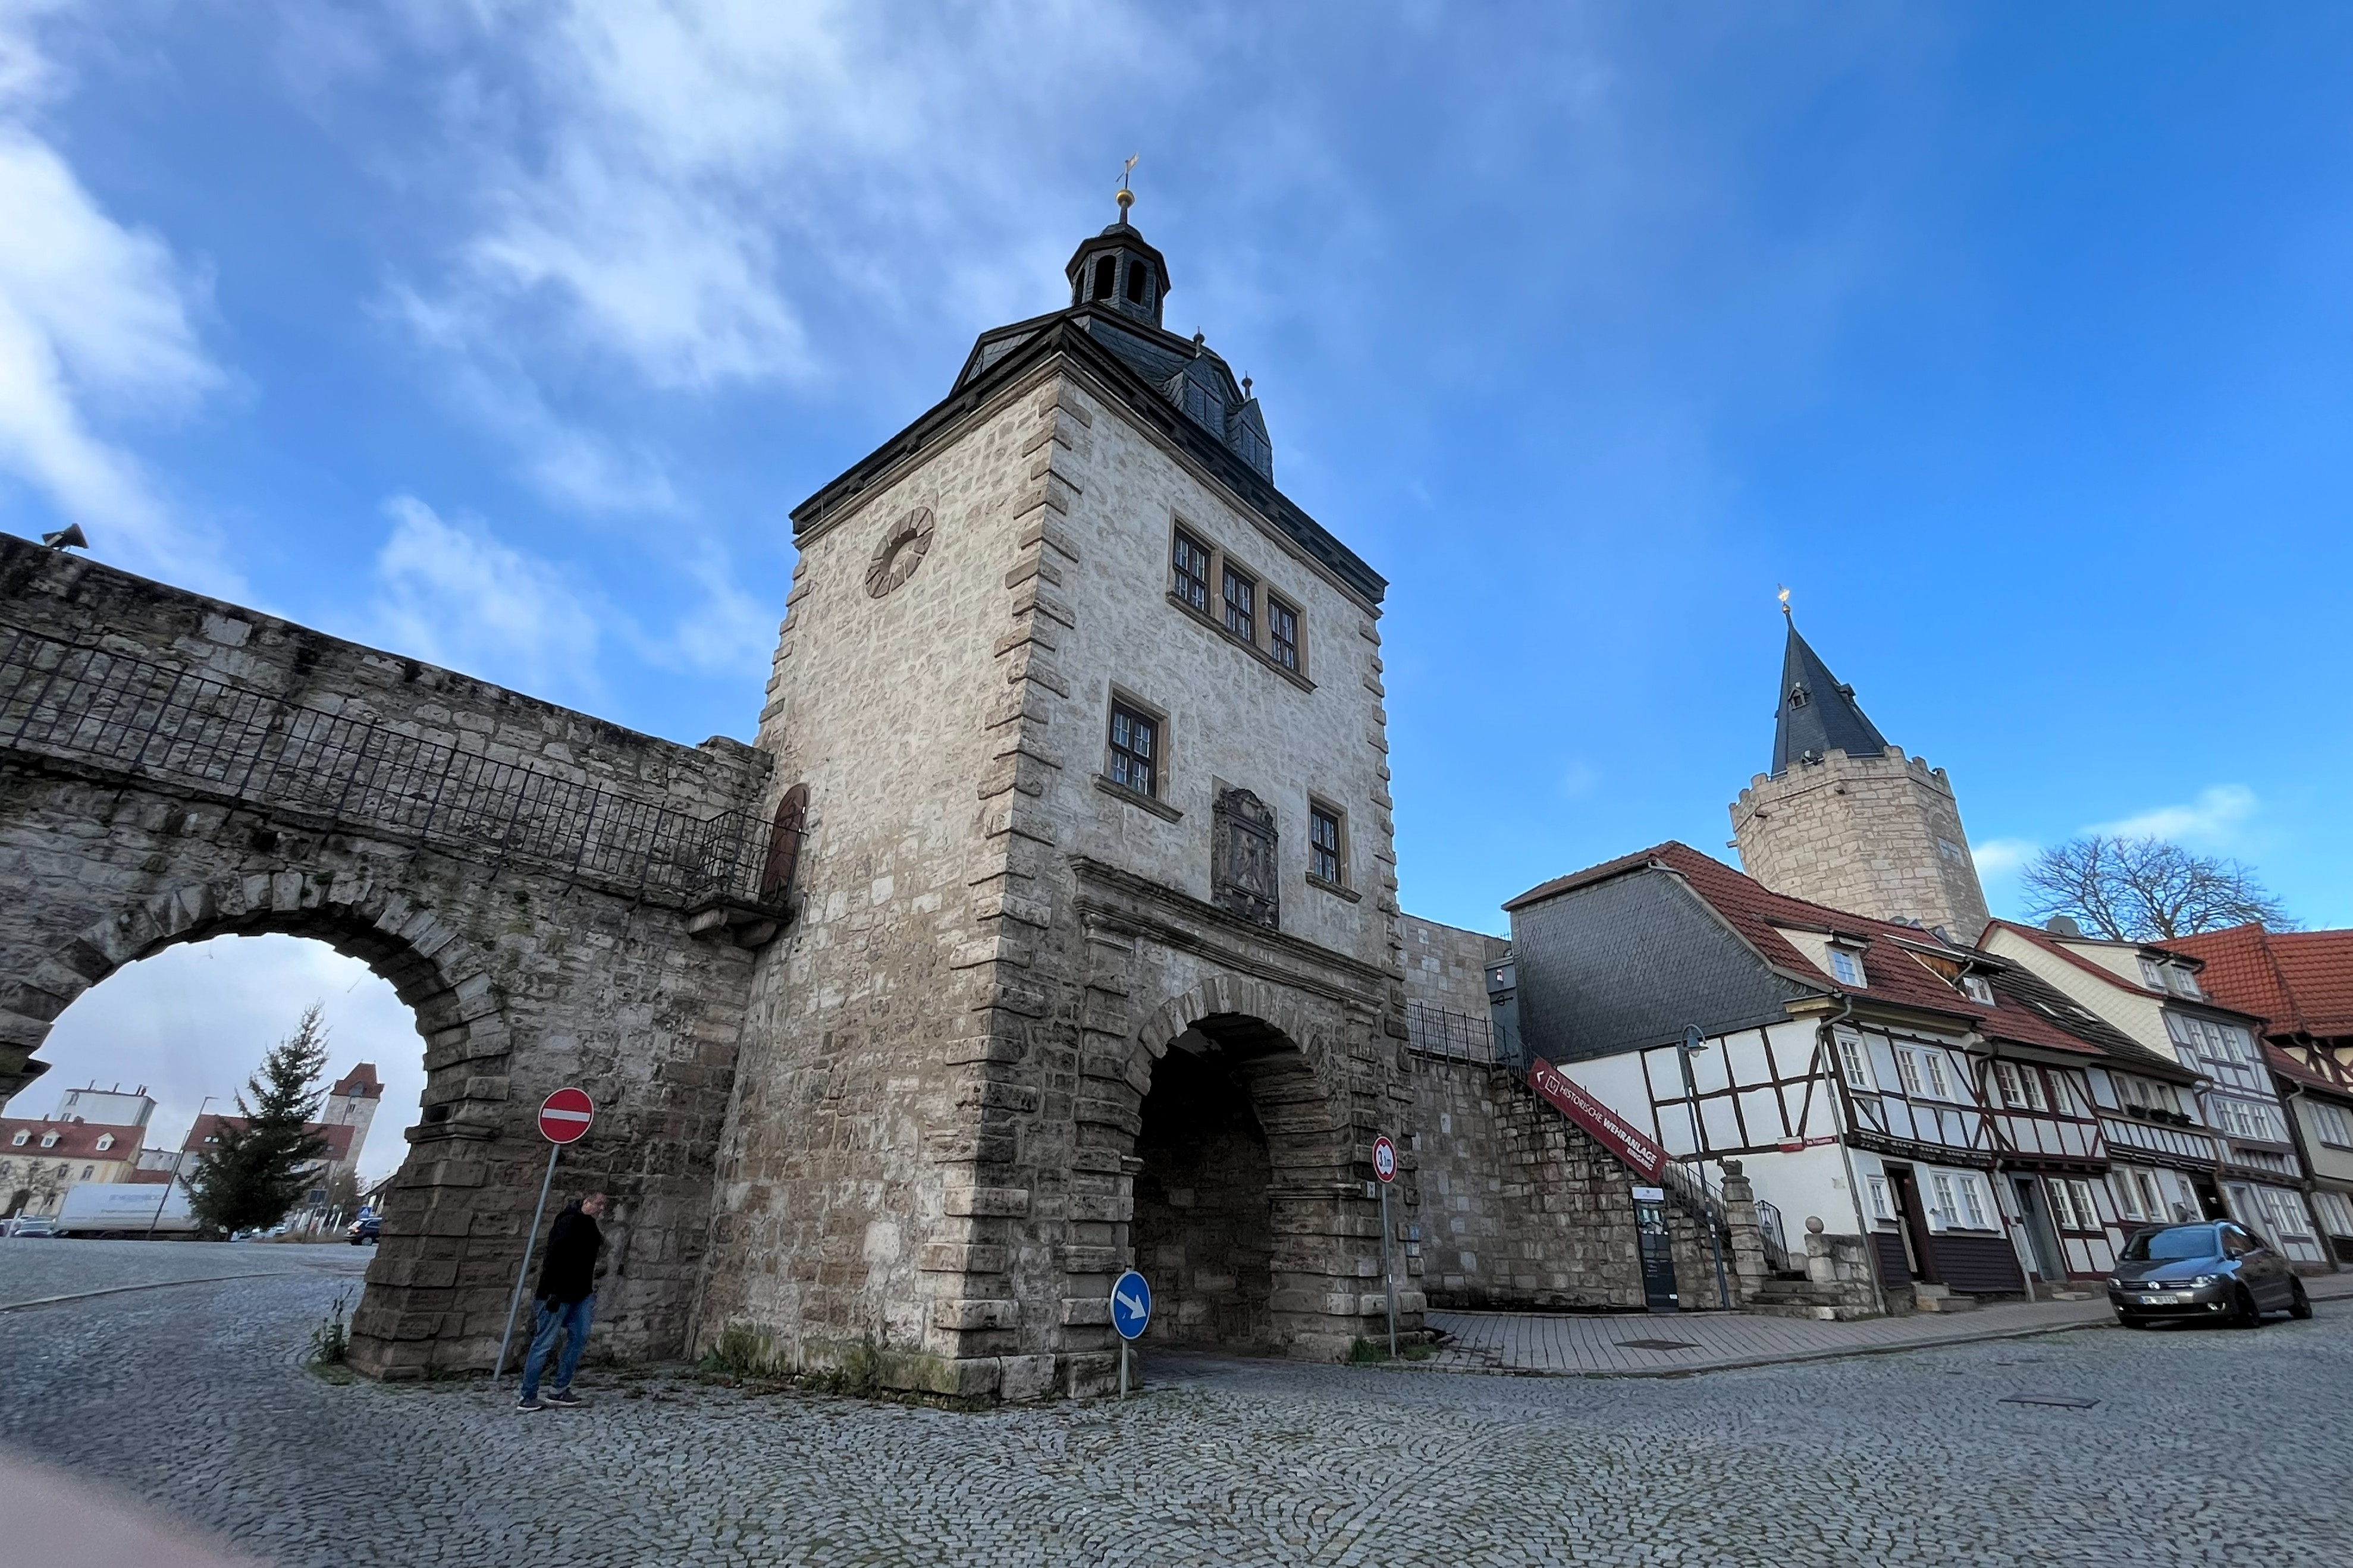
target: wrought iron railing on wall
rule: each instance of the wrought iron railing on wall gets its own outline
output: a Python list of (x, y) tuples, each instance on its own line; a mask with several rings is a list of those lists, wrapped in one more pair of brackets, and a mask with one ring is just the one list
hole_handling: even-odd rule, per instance
[(527, 861), (572, 879), (667, 907), (780, 904), (784, 890), (765, 874), (775, 857), (770, 825), (742, 810), (704, 815), (518, 762), (508, 762), (151, 662), (15, 628), (0, 628), (0, 747), (198, 788), (211, 794), (389, 837), (460, 847), (473, 858)]
[(1497, 1060), (1490, 1018), (1408, 1000), (1404, 1014), (1409, 1049), (1426, 1054), (1488, 1065)]

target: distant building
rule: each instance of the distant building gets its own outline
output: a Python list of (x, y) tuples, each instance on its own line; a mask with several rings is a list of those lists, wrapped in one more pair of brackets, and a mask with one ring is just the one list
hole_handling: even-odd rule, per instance
[(2203, 961), (2199, 981), (2217, 1001), (2263, 1018), (2266, 1058), (2287, 1107), (2313, 1183), (2307, 1196), (2337, 1262), (2353, 1265), (2353, 930), (2273, 933), (2258, 923), (2165, 942), (2162, 946)]
[[(383, 1090), (373, 1064), (360, 1063), (329, 1088), (319, 1120), (308, 1124), (307, 1131), (325, 1141), (327, 1150), (316, 1171), (317, 1185), (323, 1190), (336, 1173), (347, 1173), (356, 1180), (358, 1161)], [(194, 1173), (196, 1155), (217, 1152), (223, 1128), (243, 1128), (246, 1118), (209, 1114), (198, 1118), (190, 1129), (180, 1152), (185, 1173)]]
[(116, 1125), (83, 1121), (0, 1118), (0, 1215), (52, 1215), (68, 1192), (84, 1182), (111, 1183), (126, 1180), (140, 1156), (142, 1128), (135, 1124)]
[(103, 1090), (92, 1083), (87, 1087), (65, 1090), (50, 1120), (64, 1121), (84, 1121), (116, 1126), (148, 1127), (157, 1102), (147, 1093), (145, 1084), (127, 1092), (116, 1086)]
[(1771, 773), (1757, 775), (1730, 808), (1740, 863), (1748, 875), (1775, 892), (1883, 921), (1914, 923), (1959, 943), (1974, 942), (1989, 917), (1952, 787), (1944, 772), (1889, 743), (1860, 708), (1852, 686), (1839, 682), (1791, 623), (1788, 630)]

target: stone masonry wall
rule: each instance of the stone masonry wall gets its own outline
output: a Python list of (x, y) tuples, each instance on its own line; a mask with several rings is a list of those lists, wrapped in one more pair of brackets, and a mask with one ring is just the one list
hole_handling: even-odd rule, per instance
[[(1433, 1308), (1520, 1310), (1641, 1310), (1645, 1303), (1631, 1192), (1641, 1178), (1510, 1076), (1472, 1064), (1416, 1057), (1413, 1160), (1419, 1173), (1419, 1256), (1413, 1259), (1428, 1302)], [(1717, 1306), (1713, 1258), (1704, 1227), (1670, 1208), (1678, 1289), (1686, 1308)]]
[[(20, 1048), (35, 1048), (59, 1011), (117, 968), (173, 944), (228, 933), (281, 932), (316, 938), (368, 962), (416, 1012), (427, 1083), (353, 1326), (358, 1364), (386, 1375), (489, 1364), (547, 1154), (532, 1116), (543, 1095), (566, 1082), (586, 1088), (601, 1110), (594, 1131), (563, 1156), (558, 1192), (605, 1186), (616, 1198), (596, 1343), (615, 1354), (676, 1354), (707, 1228), (711, 1158), (726, 1103), (751, 956), (738, 947), (691, 938), (680, 914), (577, 884), (559, 871), (409, 839), (223, 787), (188, 788), (139, 771), (15, 748), (0, 760), (0, 1026)], [(0, 630), (22, 626), (389, 724), (712, 810), (742, 805), (760, 759), (733, 742), (687, 749), (248, 610), (0, 537)]]
[[(774, 789), (810, 785), (798, 919), (762, 963), (745, 1038), (696, 1335), (704, 1343), (736, 1323), (765, 1337), (778, 1360), (817, 1364), (870, 1336), (889, 1348), (893, 1380), (1014, 1398), (1108, 1376), (1107, 1288), (1130, 1247), (1140, 1102), (1166, 1042), (1144, 1044), (1145, 1021), (1172, 996), (1237, 989), (1286, 1019), (1281, 1049), (1263, 1040), (1256, 1103), (1271, 1145), (1278, 1224), (1328, 1237), (1277, 1258), (1273, 1308), (1291, 1343), (1345, 1350), (1363, 1301), (1331, 1281), (1359, 1279), (1363, 1200), (1345, 1175), (1357, 1122), (1378, 1122), (1382, 1071), (1397, 1076), (1394, 891), (1373, 614), (1262, 536), (1248, 559), (1301, 607), (1313, 691), (1263, 667), (1166, 603), (1166, 532), (1175, 515), (1240, 550), (1246, 520), (1084, 379), (1048, 365), (805, 536), (759, 744), (776, 757)], [(1285, 853), (1303, 868), (1307, 790), (1348, 809), (1352, 881), (1346, 894), (1286, 881), (1281, 933), (1261, 939), (1207, 902), (1212, 778), (1253, 788), (1278, 811)], [(1113, 683), (1166, 711), (1163, 797), (1149, 809), (1098, 785)], [(877, 594), (869, 574), (920, 516), (928, 531), (921, 563)], [(1098, 897), (1157, 904), (1142, 930), (1113, 931), (1081, 907), (1091, 877)]]
[(1797, 766), (1780, 776), (1758, 774), (1729, 809), (1744, 870), (1775, 891), (1879, 919), (1914, 919), (1929, 927), (1942, 926), (1957, 941), (1974, 942), (1988, 921), (1987, 907), (1952, 789), (1945, 773), (1891, 746), (1883, 755), (1860, 757), (1832, 750), (1820, 763)]
[(1501, 960), (1510, 950), (1510, 940), (1404, 914), (1400, 919), (1405, 992), (1408, 1001), (1484, 1019), (1489, 1010), (1485, 972), (1488, 965)]

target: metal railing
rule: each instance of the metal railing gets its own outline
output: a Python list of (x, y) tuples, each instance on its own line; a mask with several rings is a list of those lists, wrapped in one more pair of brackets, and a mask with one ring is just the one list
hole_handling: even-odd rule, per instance
[(0, 747), (164, 781), (398, 839), (451, 845), (491, 861), (522, 860), (650, 903), (685, 908), (718, 901), (760, 905), (768, 826), (742, 810), (705, 816), (518, 762), (509, 762), (143, 660), (16, 628), (0, 628)]
[(1757, 1229), (1768, 1269), (1776, 1273), (1791, 1271), (1792, 1266), (1785, 1237), (1782, 1217), (1777, 1206), (1760, 1198), (1755, 1204)]
[(1409, 1048), (1419, 1053), (1486, 1065), (1497, 1060), (1490, 1018), (1409, 1000), (1404, 1010)]

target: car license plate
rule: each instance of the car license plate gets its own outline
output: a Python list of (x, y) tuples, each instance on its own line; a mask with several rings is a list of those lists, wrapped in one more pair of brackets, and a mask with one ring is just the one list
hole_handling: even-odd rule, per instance
[(2177, 1293), (2164, 1292), (2141, 1294), (2137, 1299), (2139, 1305), (2167, 1305), (2179, 1304), (2179, 1298)]

